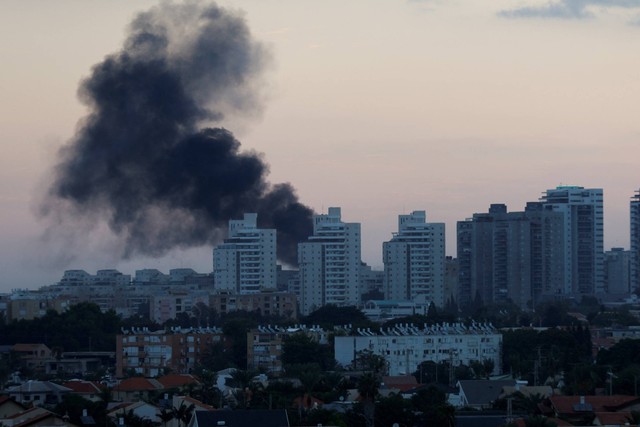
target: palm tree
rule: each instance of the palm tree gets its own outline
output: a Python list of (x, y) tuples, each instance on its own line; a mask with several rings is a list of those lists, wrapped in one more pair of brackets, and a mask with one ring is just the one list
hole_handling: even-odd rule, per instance
[(367, 427), (374, 427), (375, 405), (375, 399), (378, 393), (379, 385), (380, 382), (376, 374), (369, 372), (361, 376), (358, 382), (358, 391), (363, 402), (364, 415), (365, 417)]
[(173, 410), (170, 410), (162, 409), (160, 413), (156, 416), (161, 420), (163, 427), (166, 427), (167, 423), (173, 419), (174, 415)]
[(194, 404), (187, 405), (183, 400), (178, 408), (172, 407), (172, 414), (173, 418), (178, 419), (179, 427), (183, 427), (187, 425), (190, 420), (194, 410), (195, 406)]
[(236, 397), (239, 393), (242, 397), (242, 402), (244, 407), (249, 407), (252, 397), (252, 391), (250, 387), (252, 385), (254, 377), (256, 376), (256, 371), (251, 371), (235, 370), (231, 375), (231, 385), (237, 389), (236, 393), (235, 391)]

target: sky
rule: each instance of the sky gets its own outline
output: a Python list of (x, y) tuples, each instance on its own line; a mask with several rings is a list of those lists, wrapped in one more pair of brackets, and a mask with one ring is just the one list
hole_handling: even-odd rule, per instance
[[(249, 120), (225, 123), (242, 143), (242, 150), (259, 152), (270, 166), (269, 182), (292, 184), (303, 203), (324, 214), (330, 206), (341, 206), (343, 221), (362, 223), (362, 258), (375, 268), (382, 268), (382, 245), (397, 229), (397, 215), (425, 209), (428, 221), (446, 223), (447, 255), (455, 255), (455, 223), (487, 209), (491, 203), (504, 203), (513, 211), (522, 210), (527, 201), (537, 200), (545, 190), (564, 184), (604, 189), (605, 247), (629, 247), (629, 199), (640, 187), (640, 0), (314, 0), (220, 0), (218, 5), (243, 13), (253, 36), (267, 47), (271, 60), (264, 76), (265, 108)], [(116, 268), (131, 275), (139, 268), (193, 268), (201, 273), (212, 271), (211, 246), (172, 251), (160, 259), (137, 257), (123, 261), (112, 248), (116, 238), (103, 223), (80, 239), (45, 233), (46, 226), (36, 213), (61, 147), (68, 144), (88, 110), (77, 97), (78, 85), (105, 56), (121, 50), (129, 21), (158, 1), (6, 0), (0, 3), (0, 232), (0, 293), (19, 288), (36, 288), (59, 280), (64, 270)]]

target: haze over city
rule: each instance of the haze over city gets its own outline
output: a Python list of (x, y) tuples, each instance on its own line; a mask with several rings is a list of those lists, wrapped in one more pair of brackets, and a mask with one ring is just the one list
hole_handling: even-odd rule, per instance
[[(264, 46), (264, 71), (259, 77), (259, 100), (249, 113), (229, 117), (217, 124), (230, 130), (240, 142), (242, 152), (257, 151), (271, 171), (266, 180), (273, 184), (291, 183), (301, 203), (322, 214), (331, 206), (341, 206), (344, 221), (362, 223), (363, 261), (380, 268), (382, 243), (396, 230), (397, 215), (425, 209), (428, 222), (446, 222), (447, 253), (455, 256), (455, 222), (487, 209), (490, 203), (506, 203), (510, 210), (520, 210), (547, 190), (563, 183), (604, 189), (605, 248), (629, 246), (629, 199), (640, 186), (638, 166), (640, 127), (637, 117), (640, 89), (640, 1), (498, 1), (464, 0), (314, 2), (310, 1), (218, 1), (219, 6), (243, 13), (254, 40)], [(4, 59), (0, 74), (0, 139), (4, 147), (0, 163), (0, 291), (49, 284), (59, 279), (63, 270), (115, 268), (128, 273), (137, 268), (191, 267), (200, 272), (211, 272), (211, 245), (173, 250), (159, 259), (137, 253), (126, 260), (121, 260), (122, 241), (102, 223), (79, 239), (67, 230), (53, 232), (38, 214), (44, 194), (50, 187), (59, 149), (73, 139), (88, 110), (77, 98), (79, 85), (106, 56), (121, 51), (131, 19), (159, 2), (150, 1), (89, 3), (77, 1), (43, 2), (10, 0), (0, 3), (0, 54)]]

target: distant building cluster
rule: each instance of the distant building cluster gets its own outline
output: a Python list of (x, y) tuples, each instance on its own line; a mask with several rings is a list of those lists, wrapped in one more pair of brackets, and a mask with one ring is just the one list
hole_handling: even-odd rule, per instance
[(62, 311), (71, 304), (86, 301), (96, 302), (103, 310), (113, 310), (124, 317), (144, 315), (159, 323), (184, 315), (192, 316), (210, 307), (222, 314), (237, 310), (246, 310), (295, 319), (298, 314), (306, 315), (325, 305), (356, 306), (380, 320), (402, 314), (425, 314), (431, 305), (440, 308), (452, 303), (461, 308), (478, 304), (512, 302), (526, 310), (547, 299), (580, 297), (585, 295), (609, 298), (627, 296), (637, 290), (640, 283), (640, 189), (630, 198), (630, 249), (616, 248), (604, 251), (603, 212), (603, 190), (571, 186), (561, 186), (546, 191), (539, 200), (527, 203), (523, 211), (509, 212), (505, 204), (491, 204), (487, 213), (476, 213), (456, 225), (457, 258), (445, 256), (445, 223), (428, 223), (425, 210), (399, 215), (397, 231), (382, 246), (384, 270), (376, 271), (361, 261), (361, 227), (359, 223), (343, 221), (340, 207), (330, 207), (327, 213), (313, 215), (313, 233), (298, 245), (298, 269), (284, 270), (277, 263), (277, 230), (259, 228), (257, 213), (246, 213), (243, 218), (230, 220), (227, 238), (213, 249), (213, 272), (206, 275), (187, 268), (170, 270), (168, 275), (154, 269), (137, 270), (133, 277), (112, 269), (90, 274), (83, 270), (67, 270), (59, 283), (33, 291), (17, 290), (0, 298), (0, 309), (8, 320), (31, 319), (52, 310)]

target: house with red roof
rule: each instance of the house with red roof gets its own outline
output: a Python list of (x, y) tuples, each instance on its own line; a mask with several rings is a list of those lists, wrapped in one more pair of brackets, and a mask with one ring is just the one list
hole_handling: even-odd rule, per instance
[(166, 390), (173, 389), (177, 389), (182, 390), (190, 386), (194, 387), (198, 387), (202, 384), (200, 380), (195, 376), (190, 374), (170, 374), (157, 378), (157, 380)]
[(633, 411), (640, 411), (640, 397), (634, 396), (619, 395), (605, 396), (552, 396), (547, 400), (548, 406), (544, 414), (564, 419), (570, 422), (574, 425), (593, 425), (596, 419), (607, 421), (607, 424), (598, 424), (601, 425), (610, 425), (608, 421), (625, 419)]
[(161, 392), (166, 388), (158, 381), (159, 380), (141, 377), (132, 377), (123, 380), (114, 387), (112, 391), (114, 400), (121, 401), (128, 401), (130, 402), (142, 400), (149, 400), (150, 397), (157, 393)]
[(94, 402), (102, 400), (100, 397), (104, 387), (100, 384), (95, 382), (81, 380), (77, 379), (74, 379), (63, 383), (62, 386), (70, 389), (72, 394), (78, 395), (86, 399)]
[(48, 427), (52, 426), (61, 427), (77, 427), (76, 425), (53, 413), (41, 407), (34, 407), (1, 419), (0, 420), (0, 424), (6, 427)]

